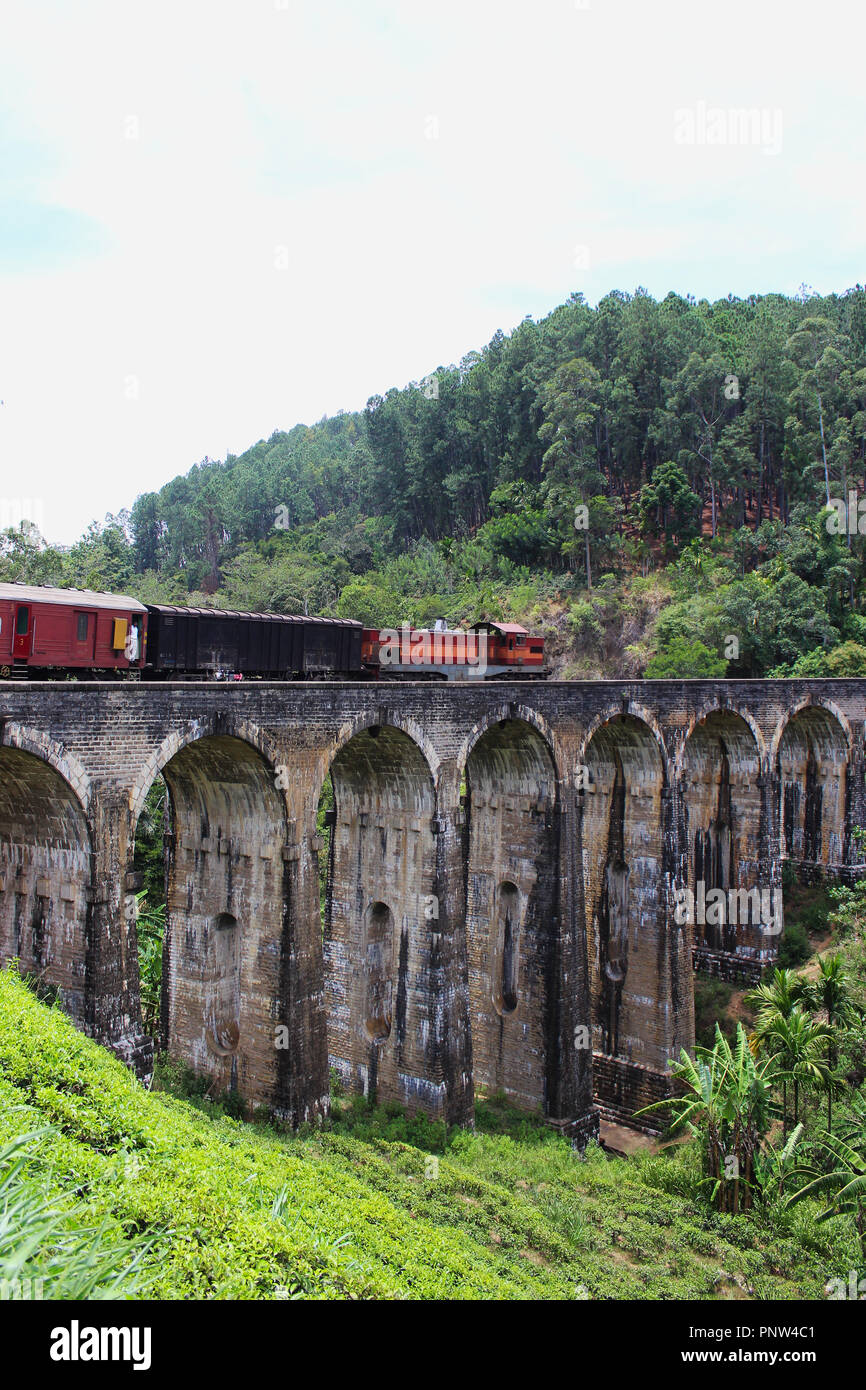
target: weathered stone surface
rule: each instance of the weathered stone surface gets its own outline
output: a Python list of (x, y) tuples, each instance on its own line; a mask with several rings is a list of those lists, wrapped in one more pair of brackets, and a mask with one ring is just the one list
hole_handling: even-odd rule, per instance
[[(778, 938), (752, 921), (733, 929), (677, 922), (673, 906), (681, 888), (775, 889), (786, 856), (804, 877), (851, 877), (861, 871), (853, 828), (866, 822), (863, 758), (866, 681), (779, 682), (271, 683), (160, 685), (0, 684), (0, 954), (54, 984), (73, 1019), (146, 1075), (153, 1055), (140, 1023), (132, 864), (135, 827), (149, 787), (161, 771), (169, 785), (172, 811), (167, 844), (168, 927), (162, 1026), (171, 1053), (297, 1123), (327, 1109), (329, 1061), (348, 1086), (456, 1122), (471, 1121), (474, 1084), (498, 1089), (584, 1139), (597, 1121), (592, 1094), (618, 1118), (666, 1092), (668, 1058), (693, 1042), (693, 964), (729, 979), (750, 978), (774, 953)], [(329, 770), (335, 787), (327, 921), (321, 924), (316, 809)]]

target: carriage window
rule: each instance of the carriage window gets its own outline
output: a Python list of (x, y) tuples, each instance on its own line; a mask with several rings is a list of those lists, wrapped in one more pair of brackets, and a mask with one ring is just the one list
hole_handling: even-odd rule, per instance
[(79, 614), (77, 617), (77, 640), (81, 642), (87, 640), (88, 620), (88, 614)]
[(16, 619), (16, 635), (23, 636), (27, 634), (29, 621), (29, 607), (25, 606), (19, 606)]

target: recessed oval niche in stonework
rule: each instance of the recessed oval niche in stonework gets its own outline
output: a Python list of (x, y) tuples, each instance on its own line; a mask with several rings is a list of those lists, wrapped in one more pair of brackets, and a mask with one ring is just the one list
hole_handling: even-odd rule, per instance
[(370, 1042), (380, 1045), (387, 1041), (391, 1031), (392, 1017), (392, 992), (391, 969), (393, 949), (393, 933), (394, 919), (390, 908), (381, 901), (370, 905), (366, 915), (366, 948), (365, 952), (366, 992), (365, 1031)]
[(217, 1055), (230, 1056), (238, 1049), (240, 1038), (240, 931), (236, 917), (227, 911), (216, 916), (208, 945), (205, 1018), (208, 1044)]
[(518, 1001), (517, 987), (518, 969), (519, 895), (516, 885), (505, 880), (500, 886), (497, 898), (498, 902), (496, 944), (496, 960), (494, 1005), (500, 1014), (505, 1015), (515, 1012)]

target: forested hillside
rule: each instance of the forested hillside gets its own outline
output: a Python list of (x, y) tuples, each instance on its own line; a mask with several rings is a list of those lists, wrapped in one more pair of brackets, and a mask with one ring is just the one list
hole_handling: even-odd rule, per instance
[(545, 635), (560, 675), (865, 675), (864, 544), (853, 508), (844, 525), (828, 503), (866, 484), (866, 290), (861, 285), (841, 295), (757, 296), (720, 302), (613, 292), (592, 309), (578, 293), (538, 323), (526, 318), (509, 336), (498, 332), (485, 349), (367, 403), (366, 409), (276, 433), (236, 457), (202, 463), (88, 532), (77, 545), (61, 553), (28, 528), (2, 535), (0, 578), (131, 591), (141, 598), (352, 617), (376, 624), (462, 622), (484, 616), (517, 619)]

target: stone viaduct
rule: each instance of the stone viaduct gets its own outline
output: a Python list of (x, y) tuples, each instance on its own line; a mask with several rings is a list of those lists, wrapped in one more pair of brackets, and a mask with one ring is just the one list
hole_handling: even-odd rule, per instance
[[(147, 1076), (153, 1043), (142, 1035), (135, 925), (134, 836), (148, 790), (159, 773), (169, 788), (171, 812), (165, 841), (167, 910), (162, 1029), (169, 1053), (295, 1124), (327, 1112), (330, 1066), (348, 1088), (461, 1124), (472, 1119), (475, 1085), (500, 1090), (580, 1139), (593, 1132), (600, 1111), (621, 1118), (667, 1093), (667, 1060), (694, 1043), (693, 969), (751, 979), (776, 952), (778, 923), (679, 912), (684, 889), (745, 902), (741, 889), (778, 890), (785, 858), (807, 877), (859, 873), (858, 825), (866, 825), (864, 774), (866, 680), (802, 681), (132, 684), (0, 684), (0, 957), (51, 982), (75, 1022)], [(334, 788), (323, 922), (316, 812), (328, 773)]]

